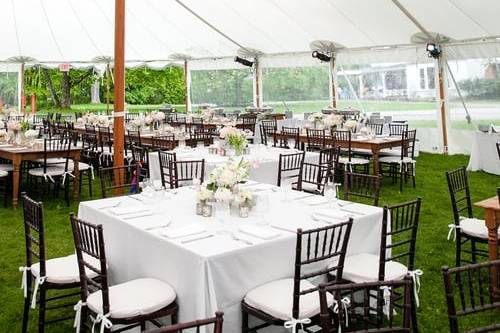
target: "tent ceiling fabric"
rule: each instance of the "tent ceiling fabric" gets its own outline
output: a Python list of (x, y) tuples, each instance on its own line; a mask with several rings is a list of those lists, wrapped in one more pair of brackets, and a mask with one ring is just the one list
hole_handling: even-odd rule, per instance
[[(391, 0), (223, 0), (127, 0), (126, 25), (126, 60), (132, 62), (155, 61), (166, 64), (179, 53), (195, 59), (209, 59), (233, 57), (241, 47), (258, 50), (265, 55), (305, 53), (310, 51), (310, 43), (319, 40), (333, 41), (345, 47), (344, 52), (358, 48), (367, 48), (386, 45), (408, 45), (412, 36), (420, 31)], [(2, 46), (0, 50), (0, 62), (12, 57), (29, 56), (40, 62), (90, 62), (97, 57), (108, 57), (113, 54), (114, 12), (114, 0), (5, 0), (0, 3), (0, 30), (2, 34)], [(500, 27), (497, 16), (500, 11), (500, 0), (398, 0), (412, 16), (428, 30), (447, 36), (457, 41), (500, 36)]]

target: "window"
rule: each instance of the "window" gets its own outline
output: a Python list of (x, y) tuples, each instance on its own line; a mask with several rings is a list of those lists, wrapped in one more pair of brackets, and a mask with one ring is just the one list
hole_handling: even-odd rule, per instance
[(423, 68), (421, 68), (420, 71), (420, 89), (425, 90), (426, 88), (425, 70), (424, 68)]
[(427, 70), (427, 77), (428, 89), (435, 89), (435, 68), (433, 67), (428, 67)]

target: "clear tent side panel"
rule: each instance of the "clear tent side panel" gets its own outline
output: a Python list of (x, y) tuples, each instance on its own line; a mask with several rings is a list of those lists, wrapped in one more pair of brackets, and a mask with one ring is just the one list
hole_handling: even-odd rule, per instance
[(253, 73), (251, 69), (244, 68), (242, 69), (225, 69), (191, 70), (191, 85), (190, 89), (191, 95), (191, 99), (193, 106), (193, 110), (196, 111), (199, 105), (208, 104), (214, 107), (222, 107), (227, 111), (241, 110), (245, 107), (253, 104)]
[[(468, 154), (472, 151), (473, 135), (479, 129), (488, 132), (491, 125), (496, 126), (500, 126), (500, 56), (498, 57), (492, 57), (474, 58), (454, 60), (448, 60), (447, 86), (448, 90), (448, 97), (450, 112), (450, 139), (452, 146), (452, 153), (464, 153)], [(458, 90), (453, 81), (454, 77)]]
[(399, 55), (395, 56), (389, 53), (382, 57), (374, 57), (371, 62), (369, 58), (345, 56), (341, 58), (337, 65), (336, 75), (337, 79), (338, 107), (343, 108), (349, 107), (363, 111), (369, 119), (380, 119), (372, 120), (388, 123), (396, 121), (408, 121), (409, 128), (417, 129), (418, 150), (437, 153), (442, 151), (442, 135), (438, 128), (438, 105), (436, 99), (437, 93), (435, 75), (435, 62), (422, 56), (421, 51), (415, 52), (404, 52), (403, 56)]
[(19, 105), (19, 65), (9, 64), (4, 65), (0, 65), (0, 109), (3, 110), (11, 109), (17, 110), (17, 106)]

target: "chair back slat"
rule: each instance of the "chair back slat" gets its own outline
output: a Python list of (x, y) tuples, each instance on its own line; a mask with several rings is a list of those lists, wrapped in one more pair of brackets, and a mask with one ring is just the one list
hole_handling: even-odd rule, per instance
[(287, 178), (288, 179), (299, 179), (300, 175), (304, 162), (305, 156), (305, 152), (298, 152), (300, 153), (282, 154), (279, 155), (278, 168), (278, 173), (277, 186), (281, 186), (283, 179)]
[(344, 182), (344, 197), (347, 201), (352, 197), (358, 197), (365, 198), (373, 200), (373, 205), (377, 206), (378, 204), (380, 192), (381, 178), (380, 176), (369, 175), (353, 173), (345, 173)]
[(167, 135), (155, 136), (152, 139), (151, 145), (152, 149), (167, 151), (171, 151), (171, 150), (175, 149), (176, 145), (175, 135), (171, 134)]
[(203, 159), (201, 160), (195, 160), (173, 161), (169, 163), (170, 184), (172, 188), (177, 188), (185, 182), (191, 182), (196, 179), (202, 184), (204, 180), (205, 166), (205, 160)]
[(158, 152), (159, 156), (160, 169), (162, 184), (165, 188), (170, 187), (170, 188), (174, 188), (174, 184), (171, 183), (171, 177), (170, 172), (171, 168), (170, 163), (177, 161), (176, 152), (163, 151), (159, 150)]
[[(291, 148), (298, 149), (300, 145), (300, 128), (296, 127), (282, 127), (281, 130), (277, 136), (274, 136), (273, 144), (276, 148), (276, 146), (283, 148)], [(293, 139), (293, 146), (290, 146), (290, 141), (292, 141)]]
[[(500, 284), (500, 260), (478, 263), (449, 269), (446, 265), (442, 268), (450, 329), (450, 333), (466, 332), (495, 332), (500, 331), (500, 323), (498, 320), (498, 310), (500, 310), (500, 294), (499, 290)], [(497, 285), (495, 287), (493, 281), (496, 281)]]
[[(320, 317), (322, 332), (330, 332), (337, 328), (343, 332), (404, 333), (411, 332), (411, 304), (412, 283), (410, 277), (406, 276), (403, 280), (374, 282), (353, 284), (320, 285), (319, 291), (320, 305)], [(339, 309), (334, 313), (328, 305), (327, 298), (332, 294), (335, 302)], [(400, 303), (402, 310), (397, 312), (395, 308), (396, 303)], [(345, 305), (345, 299), (349, 300), (349, 305)], [(389, 300), (384, 294), (389, 293)]]
[(383, 130), (384, 124), (382, 123), (377, 123), (369, 122), (368, 124), (367, 122), (367, 127), (376, 135), (381, 135), (383, 134)]
[(348, 221), (325, 227), (308, 230), (297, 229), (297, 234), (294, 283), (293, 301), (292, 314), (293, 318), (299, 318), (300, 297), (307, 294), (317, 291), (318, 287), (302, 290), (300, 286), (302, 281), (321, 276), (333, 272), (336, 280), (341, 280), (343, 271), (345, 257), (353, 221), (351, 217)]
[(415, 258), (417, 234), (420, 216), (421, 198), (415, 200), (395, 205), (384, 207), (380, 253), (379, 280), (384, 280), (386, 263), (392, 261), (397, 261), (403, 264), (412, 272), (415, 268)]
[(325, 186), (329, 179), (331, 174), (331, 167), (328, 165), (322, 165), (310, 163), (303, 163), (302, 169), (299, 175), (297, 189), (308, 192), (314, 192), (323, 195)]
[(102, 168), (99, 169), (99, 175), (101, 186), (102, 198), (111, 197), (117, 195), (130, 194), (139, 193), (139, 184), (142, 180), (140, 167), (136, 164), (122, 166)]
[(307, 150), (310, 151), (319, 151), (323, 149), (327, 148), (326, 142), (327, 134), (326, 136), (326, 131), (323, 129), (313, 129), (307, 128), (306, 130), (307, 146)]
[(469, 218), (473, 218), (472, 206), (472, 202), (468, 180), (468, 178), (465, 166), (459, 168), (451, 171), (447, 171), (446, 174), (450, 197), (451, 201), (455, 224), (459, 226), (461, 216)]
[(26, 251), (26, 267), (31, 267), (34, 262), (34, 257), (37, 257), (40, 267), (40, 276), (45, 276), (46, 274), (45, 239), (43, 217), (43, 205), (41, 202), (37, 202), (29, 197), (24, 193), (22, 193), (24, 227)]
[[(96, 225), (76, 218), (72, 213), (70, 217), (78, 262), (80, 278), (81, 292), (81, 300), (85, 303), (89, 294), (101, 289), (102, 295), (103, 314), (109, 313), (110, 306), (109, 299), (109, 293), (107, 265), (103, 232), (102, 225)], [(88, 274), (89, 269), (98, 275), (90, 279)], [(99, 268), (93, 263), (97, 260), (99, 263)], [(93, 262), (90, 258), (94, 258)]]
[(390, 123), (389, 126), (389, 135), (392, 136), (400, 136), (404, 133), (403, 132), (408, 130), (408, 124), (404, 123), (405, 124), (397, 123)]

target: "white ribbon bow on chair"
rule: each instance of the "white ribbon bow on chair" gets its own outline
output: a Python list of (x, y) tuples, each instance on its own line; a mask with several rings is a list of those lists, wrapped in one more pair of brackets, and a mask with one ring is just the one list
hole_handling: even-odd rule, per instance
[(421, 283), (420, 285), (420, 276), (424, 275), (423, 274), (423, 271), (419, 269), (417, 269), (413, 271), (408, 271), (408, 273), (412, 279), (413, 282), (415, 301), (416, 306), (419, 307), (419, 299), (418, 295), (420, 290)]
[(87, 305), (80, 300), (74, 307), (75, 312), (76, 310), (75, 317), (73, 327), (76, 328), (76, 333), (78, 333), (80, 332), (81, 320), (81, 315), (82, 307)]
[(109, 313), (105, 315), (99, 314), (97, 316), (94, 320), (92, 317), (93, 322), (92, 329), (92, 333), (94, 333), (94, 328), (96, 324), (101, 323), (100, 328), (100, 333), (104, 333), (104, 329), (107, 328), (107, 329), (111, 329), (113, 325), (109, 318), (108, 318), (110, 314)]
[(390, 319), (390, 313), (391, 293), (391, 288), (387, 286), (383, 286), (379, 288), (382, 290), (383, 290), (383, 301), (384, 299), (383, 313), (386, 315), (387, 319)]
[(310, 324), (311, 322), (311, 320), (309, 318), (299, 319), (292, 318), (291, 320), (285, 322), (284, 325), (285, 328), (290, 329), (291, 327), (291, 332), (294, 333), (296, 333), (297, 327), (297, 325), (301, 325), (300, 326), (303, 331), (303, 325), (306, 324)]
[(45, 181), (49, 180), (53, 183), (55, 182), (53, 178), (50, 174), (44, 173), (43, 176), (45, 180)]
[(63, 174), (62, 184), (64, 185), (66, 180), (66, 177), (67, 175), (73, 178), (75, 178), (75, 176), (69, 171), (65, 171)]
[(447, 235), (447, 240), (450, 240), (453, 232), (453, 241), (456, 240), (456, 235), (457, 231), (456, 230), (461, 228), (461, 226), (453, 223), (448, 225), (449, 229), (448, 236)]
[[(348, 307), (350, 306), (351, 302), (349, 298), (345, 297), (341, 299), (341, 306), (345, 313), (345, 322), (347, 328), (349, 324)], [(339, 306), (337, 300), (334, 300), (333, 308), (333, 312), (337, 314), (339, 313)], [(341, 333), (342, 331), (341, 325), (339, 321), (338, 333)]]
[(46, 277), (39, 277), (35, 279), (35, 283), (33, 292), (31, 304), (31, 308), (34, 309), (36, 308), (36, 304), (37, 294), (39, 286), (43, 284), (45, 281)]
[(19, 267), (19, 271), (22, 272), (22, 276), (21, 289), (23, 289), (24, 297), (25, 298), (27, 298), (27, 294), (28, 290), (27, 286), (28, 278), (27, 272), (31, 270), (31, 268), (29, 267), (21, 266), (23, 267)]

